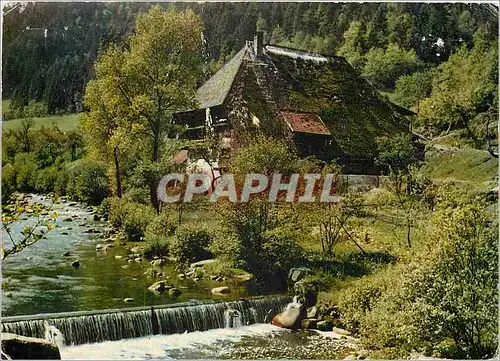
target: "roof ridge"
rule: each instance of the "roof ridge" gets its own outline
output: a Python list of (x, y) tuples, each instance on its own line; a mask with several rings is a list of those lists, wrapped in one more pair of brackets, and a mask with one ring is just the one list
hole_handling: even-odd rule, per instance
[(306, 60), (312, 60), (327, 61), (328, 59), (343, 60), (347, 60), (341, 56), (324, 54), (319, 52), (314, 52), (298, 49), (283, 46), (273, 45), (268, 44), (264, 47), (266, 51), (279, 55), (292, 56), (290, 57), (298, 56), (303, 58), (306, 57)]

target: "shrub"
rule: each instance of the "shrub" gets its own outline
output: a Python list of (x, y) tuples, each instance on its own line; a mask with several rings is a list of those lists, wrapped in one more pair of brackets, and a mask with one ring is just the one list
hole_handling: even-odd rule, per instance
[(154, 216), (154, 210), (149, 206), (142, 205), (135, 203), (129, 203), (129, 211), (126, 216), (122, 228), (126, 235), (128, 240), (133, 241), (144, 241), (145, 231), (147, 226)]
[(148, 238), (166, 238), (174, 235), (177, 228), (177, 224), (169, 218), (167, 213), (163, 213), (153, 218), (146, 228), (146, 234)]
[(136, 203), (124, 198), (121, 199), (117, 198), (109, 198), (109, 214), (108, 219), (114, 227), (121, 227), (128, 241), (143, 241), (144, 239), (146, 228), (151, 221), (153, 220), (155, 213), (152, 207)]
[(215, 263), (208, 264), (203, 267), (207, 274), (214, 276), (221, 277), (231, 278), (236, 274), (242, 274), (245, 272), (242, 270), (234, 267), (232, 263), (227, 262), (223, 260), (217, 259)]
[(295, 239), (296, 235), (291, 231), (280, 228), (277, 228), (272, 231), (269, 231), (265, 233), (261, 251), (258, 258), (261, 260), (261, 266), (259, 270), (253, 270), (253, 273), (258, 274), (268, 275), (272, 277), (278, 277), (281, 279), (286, 279), (289, 269), (296, 266), (304, 260), (303, 250), (297, 243)]
[(16, 189), (16, 173), (15, 168), (9, 163), (2, 167), (1, 189), (2, 195), (2, 203), (6, 203), (12, 194)]
[(89, 161), (84, 163), (78, 163), (71, 175), (73, 179), (72, 186), (70, 189), (72, 196), (81, 201), (97, 205), (101, 203), (103, 199), (107, 197), (108, 192), (107, 169), (103, 163)]
[(24, 153), (20, 153), (15, 156), (14, 165), (16, 173), (16, 186), (17, 190), (25, 192), (31, 192), (35, 190), (38, 167), (36, 163), (32, 154)]
[(104, 218), (107, 220), (109, 216), (110, 207), (110, 203), (109, 198), (105, 198), (96, 209), (96, 214), (97, 214), (99, 218)]
[(220, 227), (218, 232), (216, 233), (212, 242), (210, 246), (210, 251), (219, 259), (233, 267), (242, 268), (246, 268), (246, 263), (243, 259), (243, 246), (241, 241), (236, 233), (229, 230), (223, 227)]
[(146, 246), (144, 250), (144, 256), (147, 258), (151, 259), (155, 256), (161, 257), (165, 257), (169, 255), (169, 242), (165, 239), (159, 239), (152, 241), (148, 241)]
[(205, 230), (201, 229), (202, 230), (178, 230), (176, 233), (176, 237), (171, 247), (171, 255), (176, 258), (178, 265), (185, 265), (188, 263), (210, 258), (212, 257), (212, 253), (209, 250), (209, 246), (212, 240), (212, 236)]
[(54, 185), (54, 192), (59, 195), (63, 195), (67, 194), (67, 188), (70, 179), (69, 176), (68, 172), (63, 168), (62, 170), (58, 172), (57, 177), (55, 180)]
[(150, 204), (150, 199), (149, 188), (147, 187), (141, 187), (143, 188), (135, 187), (131, 187), (130, 189), (129, 187), (123, 196), (127, 198), (134, 202), (146, 205)]
[(49, 167), (44, 169), (40, 169), (37, 174), (36, 188), (37, 192), (44, 193), (48, 193), (54, 191), (54, 188), (59, 175), (58, 169), (54, 167)]
[(440, 357), (467, 358), (489, 358), (494, 355), (498, 344), (498, 224), (492, 224), (487, 214), (476, 205), (471, 203), (445, 208), (437, 213), (437, 226), (429, 241), (427, 252), (417, 255), (413, 263), (403, 266), (398, 266), (371, 278), (363, 278), (341, 294), (339, 305), (345, 326), (360, 333), (367, 347), (392, 348), (399, 352), (398, 359), (415, 349)]

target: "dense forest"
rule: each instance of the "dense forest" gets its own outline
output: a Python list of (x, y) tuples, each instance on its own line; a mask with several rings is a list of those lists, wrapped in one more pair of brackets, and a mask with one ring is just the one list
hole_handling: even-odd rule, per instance
[[(257, 29), (266, 31), (269, 42), (317, 52), (344, 56), (368, 78), (382, 88), (393, 88), (399, 76), (430, 68), (447, 61), (450, 55), (464, 46), (471, 50), (477, 36), (488, 43), (497, 39), (498, 23), (497, 9), (493, 5), (469, 4), (383, 3), (363, 4), (349, 3), (161, 3), (162, 8), (180, 10), (191, 9), (202, 18), (204, 26), (204, 55), (207, 62), (206, 77), (243, 46), (246, 40), (251, 40)], [(3, 97), (13, 100), (13, 108), (19, 109), (33, 102), (43, 102), (41, 113), (69, 113), (82, 111), (82, 97), (85, 85), (92, 76), (94, 63), (100, 50), (112, 43), (120, 42), (133, 30), (137, 14), (146, 12), (152, 5), (148, 3), (83, 3), (76, 7), (70, 3), (26, 3), (5, 8), (3, 42)], [(388, 64), (391, 70), (381, 74)]]

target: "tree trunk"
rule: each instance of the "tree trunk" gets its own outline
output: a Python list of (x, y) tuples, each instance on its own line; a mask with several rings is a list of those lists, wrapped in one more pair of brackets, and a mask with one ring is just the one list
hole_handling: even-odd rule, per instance
[(122, 198), (122, 191), (121, 176), (121, 172), (119, 160), (119, 149), (117, 145), (114, 149), (114, 158), (115, 168), (116, 188), (118, 198)]
[[(159, 150), (160, 144), (160, 127), (161, 125), (159, 120), (155, 120), (152, 131), (153, 131), (153, 155), (152, 160), (154, 163), (158, 163), (160, 158)], [(150, 180), (149, 184), (150, 192), (150, 200), (153, 206), (157, 213), (159, 213), (159, 203), (158, 199), (157, 190), (158, 182), (155, 180)]]
[(411, 221), (412, 220), (408, 219), (407, 224), (407, 243), (409, 248), (411, 248)]

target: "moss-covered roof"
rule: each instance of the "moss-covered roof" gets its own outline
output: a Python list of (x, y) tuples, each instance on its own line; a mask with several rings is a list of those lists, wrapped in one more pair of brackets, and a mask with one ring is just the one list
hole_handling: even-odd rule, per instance
[(257, 60), (244, 54), (248, 53), (244, 47), (219, 71), (198, 89), (197, 95), (200, 108), (214, 107), (225, 104), (234, 82), (241, 82), (245, 107), (262, 120), (269, 118), (260, 128), (277, 123), (275, 118), (280, 112), (317, 114), (328, 129), (324, 129), (323, 134), (330, 133), (342, 154), (356, 156), (370, 156), (376, 153), (378, 137), (408, 131), (407, 121), (403, 116), (411, 113), (384, 100), (376, 89), (363, 79), (351, 65), (342, 57), (331, 57), (284, 48), (267, 46), (264, 55)]
[(377, 137), (386, 136), (392, 133), (408, 131), (407, 121), (398, 110), (382, 99), (378, 91), (360, 76), (344, 58), (339, 57), (314, 60), (298, 56), (287, 55), (285, 52), (267, 51), (267, 62), (273, 65), (274, 70), (279, 76), (272, 85), (275, 98), (285, 99), (278, 102), (277, 106), (283, 111), (298, 112), (306, 112), (318, 114), (327, 127), (344, 154), (360, 156), (374, 155), (377, 148)]
[(201, 109), (221, 105), (225, 100), (229, 92), (243, 60), (246, 48), (244, 47), (227, 63), (206, 82), (197, 90), (197, 99)]

